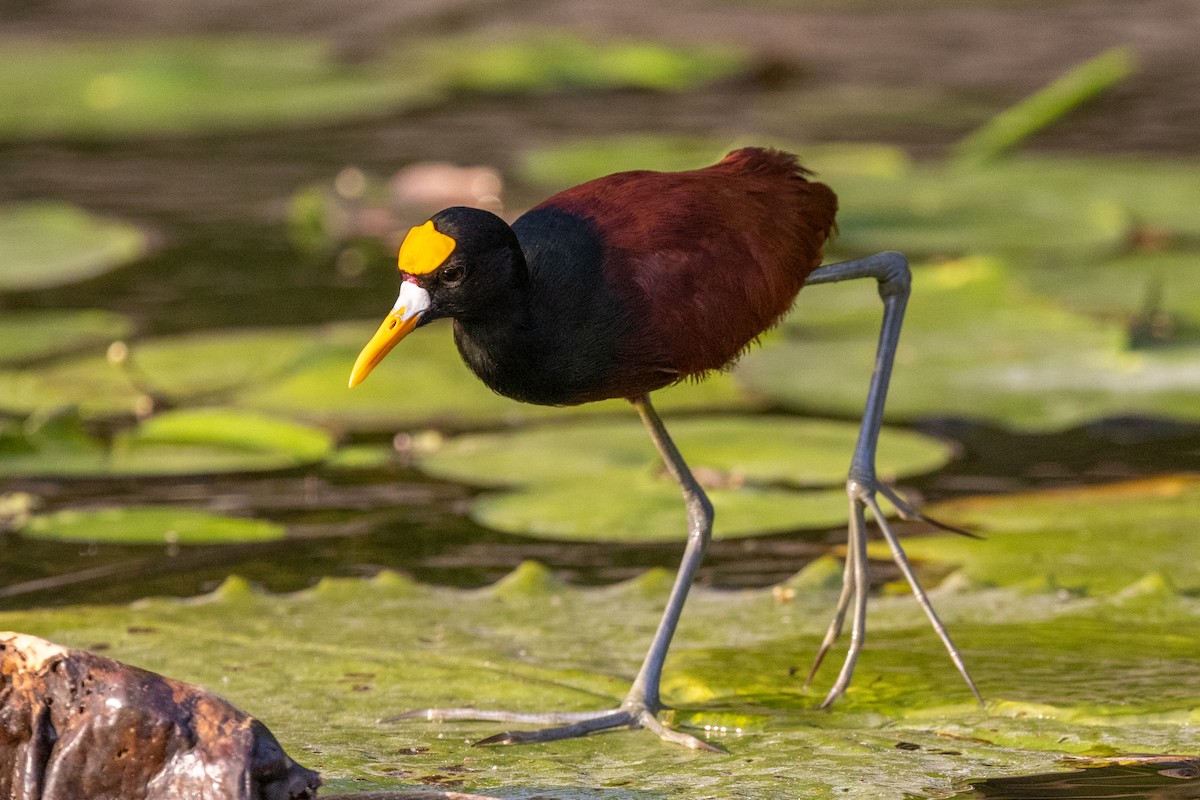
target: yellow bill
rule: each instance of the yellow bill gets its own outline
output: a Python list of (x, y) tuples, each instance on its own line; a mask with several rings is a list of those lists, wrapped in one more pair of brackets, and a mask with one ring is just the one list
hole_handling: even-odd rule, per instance
[(359, 355), (353, 367), (349, 381), (350, 388), (358, 385), (391, 350), (407, 335), (416, 328), (422, 315), (430, 307), (431, 299), (428, 292), (411, 281), (404, 281), (394, 308)]

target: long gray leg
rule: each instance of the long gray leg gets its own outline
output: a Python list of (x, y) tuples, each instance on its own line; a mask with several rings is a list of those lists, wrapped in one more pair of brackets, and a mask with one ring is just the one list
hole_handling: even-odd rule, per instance
[(961, 656), (920, 585), (876, 500), (876, 494), (883, 494), (906, 519), (921, 516), (892, 491), (878, 481), (875, 468), (876, 451), (883, 417), (883, 411), (911, 283), (911, 274), (905, 256), (896, 252), (884, 252), (866, 258), (820, 267), (809, 276), (807, 284), (831, 283), (860, 278), (876, 278), (884, 307), (883, 321), (862, 423), (851, 464), (847, 485), (851, 509), (845, 581), (834, 618), (819, 649), (808, 679), (812, 679), (829, 649), (840, 635), (845, 615), (853, 596), (855, 609), (850, 647), (838, 677), (822, 704), (825, 708), (845, 692), (864, 643), (866, 595), (869, 586), (867, 569), (865, 509), (870, 509), (891, 549), (895, 561), (908, 580), (918, 602), (924, 610), (958, 670), (979, 702), (984, 701), (967, 671)]
[(624, 701), (617, 709), (593, 712), (541, 713), (518, 713), (464, 708), (419, 710), (390, 717), (384, 721), (421, 717), (433, 720), (476, 720), (551, 725), (556, 726), (532, 731), (506, 731), (475, 743), (479, 745), (545, 742), (578, 737), (602, 730), (624, 727), (649, 729), (665, 740), (692, 748), (720, 752), (718, 748), (688, 734), (665, 727), (655, 716), (663, 709), (660, 697), (661, 676), (666, 655), (695, 575), (710, 541), (714, 514), (710, 501), (677, 450), (647, 395), (632, 400), (668, 470), (681, 486), (687, 510), (689, 535), (683, 558), (663, 615), (642, 665)]
[(688, 538), (686, 548), (662, 618), (645, 659), (631, 690), (631, 697), (640, 697), (644, 704), (653, 709), (661, 708), (659, 693), (663, 664), (696, 571), (701, 563), (710, 541), (714, 515), (711, 503), (679, 453), (650, 402), (647, 394), (633, 402), (668, 469), (680, 485), (686, 505), (688, 522)]

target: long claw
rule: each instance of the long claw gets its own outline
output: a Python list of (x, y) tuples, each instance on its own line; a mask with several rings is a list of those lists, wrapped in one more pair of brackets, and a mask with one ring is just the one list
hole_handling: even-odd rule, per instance
[(652, 714), (648, 712), (643, 712), (636, 721), (639, 725), (656, 734), (663, 740), (693, 749), (716, 753), (728, 753), (725, 749), (702, 740), (689, 734), (666, 727)]
[(588, 712), (571, 712), (525, 713), (469, 708), (458, 708), (436, 709), (432, 708), (405, 712), (379, 719), (379, 723), (390, 723), (408, 719), (425, 719), (429, 721), (485, 721), (524, 724), (539, 724), (556, 725), (583, 722), (612, 714), (608, 711)]
[(691, 748), (718, 752), (722, 751), (690, 735), (673, 730), (660, 723), (654, 714), (661, 709), (660, 687), (663, 665), (695, 573), (699, 566), (711, 536), (714, 509), (675, 446), (647, 395), (632, 400), (668, 470), (680, 485), (687, 511), (688, 537), (683, 558), (660, 622), (643, 663), (624, 702), (616, 711), (526, 714), (465, 708), (417, 710), (387, 717), (383, 722), (419, 718), (434, 720), (477, 720), (550, 725), (540, 730), (503, 732), (476, 742), (474, 746), (500, 745), (555, 741), (620, 727), (649, 729), (664, 740)]
[(819, 708), (829, 708), (835, 700), (844, 694), (849, 685), (858, 659), (864, 646), (866, 627), (866, 612), (869, 586), (868, 565), (866, 553), (866, 527), (863, 501), (853, 491), (850, 495), (850, 515), (848, 547), (853, 554), (854, 600), (850, 645), (838, 676)]
[(639, 727), (640, 725), (629, 712), (625, 711), (603, 713), (593, 719), (531, 731), (508, 731), (499, 733), (473, 743), (473, 747), (535, 743), (557, 741), (585, 736), (598, 731), (622, 727)]
[(923, 512), (913, 507), (896, 492), (886, 485), (881, 483), (877, 487), (879, 493), (883, 495), (896, 510), (903, 519), (911, 521), (917, 520), (922, 521), (939, 529), (948, 532), (983, 541), (986, 537), (966, 529), (949, 524), (927, 515)]
[(903, 549), (874, 497), (868, 494), (864, 499), (876, 519), (878, 525), (893, 554), (894, 560), (906, 578), (919, 604), (926, 614), (932, 626), (947, 650), (956, 668), (981, 706), (985, 705), (984, 699), (970, 676), (960, 653), (933, 607), (910, 565)]
[(654, 712), (638, 699), (629, 700), (620, 708), (614, 710), (586, 712), (523, 713), (465, 708), (433, 709), (406, 712), (389, 717), (382, 721), (422, 718), (436, 721), (464, 720), (545, 724), (551, 727), (528, 731), (504, 731), (474, 742), (473, 747), (551, 742), (581, 737), (597, 732), (622, 728), (644, 728), (656, 734), (663, 740), (693, 749), (714, 752), (726, 752), (720, 748), (688, 734), (671, 729), (658, 720)]
[(805, 691), (809, 688), (826, 656), (831, 648), (840, 637), (843, 628), (845, 616), (855, 587), (854, 572), (855, 548), (848, 548), (843, 575), (843, 582), (834, 617), (829, 626), (802, 687)]

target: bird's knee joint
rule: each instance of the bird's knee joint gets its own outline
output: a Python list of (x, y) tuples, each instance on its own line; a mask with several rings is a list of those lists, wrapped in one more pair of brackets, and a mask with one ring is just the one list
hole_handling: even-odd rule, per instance
[(908, 296), (911, 290), (911, 271), (906, 257), (901, 253), (894, 251), (890, 251), (880, 254), (883, 266), (878, 278), (879, 293), (882, 298), (897, 296)]
[(689, 518), (691, 522), (690, 528), (694, 535), (702, 534), (706, 535), (711, 531), (715, 517), (715, 512), (711, 503), (707, 497), (700, 496), (690, 501), (688, 505)]
[(856, 476), (852, 475), (846, 482), (846, 493), (852, 499), (862, 499), (875, 491), (875, 480), (867, 476)]

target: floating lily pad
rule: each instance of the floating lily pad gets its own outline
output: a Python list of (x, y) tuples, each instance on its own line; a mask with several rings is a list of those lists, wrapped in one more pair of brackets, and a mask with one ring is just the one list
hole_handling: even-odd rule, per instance
[[(477, 499), (471, 514), (481, 524), (505, 531), (552, 538), (612, 541), (680, 540), (686, 529), (679, 487), (663, 470), (662, 463), (642, 425), (636, 420), (579, 422), (510, 433), (461, 436), (417, 456), (420, 467), (438, 476), (488, 485), (521, 486), (523, 491)], [(673, 439), (701, 481), (717, 484), (709, 493), (718, 518), (713, 531), (717, 537), (744, 536), (840, 524), (846, 520), (847, 502), (843, 487), (859, 427), (853, 424), (773, 417), (691, 417), (668, 422)], [(887, 429), (881, 440), (880, 471), (887, 478), (930, 471), (943, 465), (952, 456), (949, 446), (912, 433)], [(838, 487), (806, 492), (782, 489), (780, 485)]]
[[(419, 457), (419, 467), (435, 475), (485, 485), (531, 485), (604, 475), (615, 470), (632, 470), (652, 475), (662, 469), (661, 461), (643, 425), (636, 419), (609, 421), (581, 421), (566, 425), (548, 425), (511, 433), (470, 435), (449, 439)], [(776, 483), (797, 486), (843, 486), (859, 430), (858, 424), (774, 416), (707, 416), (667, 419), (670, 435), (694, 471), (719, 474), (734, 482)], [(880, 437), (879, 472), (887, 480), (930, 472), (943, 466), (952, 456), (951, 446), (912, 432), (887, 428)]]
[(105, 41), (93, 39), (82, 41), (7, 40), (4, 49), (4, 71), (13, 79), (6, 82), (4, 107), (15, 110), (0, 117), (0, 132), (10, 137), (62, 133), (95, 135), (169, 131), (189, 131), (275, 123), (298, 119), (325, 119), (404, 105), (434, 96), (433, 82), (418, 73), (388, 77), (375, 69), (337, 66), (329, 47), (320, 41), (281, 38), (212, 37)]
[(1127, 330), (1131, 346), (1166, 347), (1182, 344), (1194, 344), (1200, 337), (1200, 270), (1196, 253), (1182, 251), (1166, 251), (1130, 254), (1086, 263), (1076, 261), (1048, 263), (1023, 272), (1021, 278), (1032, 289), (1059, 299), (1070, 308), (1119, 324)]
[(485, 44), (473, 53), (456, 47), (453, 66), (448, 69), (449, 80), (454, 85), (478, 91), (501, 92), (534, 91), (551, 89), (619, 87), (664, 90), (680, 90), (696, 86), (714, 79), (743, 71), (747, 65), (746, 57), (734, 47), (713, 47), (671, 48), (658, 43), (630, 41), (599, 44), (561, 33), (544, 32), (521, 40)]
[[(1200, 541), (1192, 534), (1200, 524), (1200, 479), (1195, 476), (1171, 476), (1104, 486), (960, 500), (943, 503), (929, 510), (931, 516), (968, 527), (986, 536), (985, 542), (952, 537), (921, 538), (911, 541), (910, 555), (960, 567), (965, 575), (979, 583), (1004, 586), (1059, 587), (1082, 594), (1109, 595), (1128, 588), (1146, 574), (1160, 576), (1160, 591), (1200, 591), (1200, 575), (1194, 567), (1200, 560)], [(1147, 583), (1133, 592), (1155, 588)]]
[(115, 476), (199, 474), (287, 469), (319, 462), (333, 451), (333, 438), (325, 431), (298, 423), (227, 410), (206, 409), (165, 413), (119, 435), (109, 444), (89, 436), (76, 416), (64, 415), (19, 432), (0, 433), (0, 476)]
[(14, 415), (48, 414), (65, 407), (72, 407), (85, 417), (134, 415), (144, 401), (144, 394), (136, 388), (120, 365), (110, 364), (103, 354), (66, 360), (49, 366), (0, 370), (0, 410)]
[(600, 44), (554, 34), (525, 31), (505, 37), (466, 36), (412, 40), (369, 59), (347, 64), (325, 40), (278, 37), (196, 37), (66, 40), (6, 39), (0, 51), (0, 71), (8, 77), (0, 91), (0, 136), (102, 135), (220, 130), (379, 116), (442, 101), (458, 90), (520, 92), (569, 88), (634, 87), (677, 90), (744, 69), (746, 58), (728, 48), (705, 47), (677, 48), (646, 42)]
[(150, 419), (135, 428), (122, 443), (134, 448), (153, 444), (218, 446), (252, 452), (268, 452), (291, 457), (298, 463), (321, 461), (333, 451), (333, 440), (329, 433), (321, 429), (277, 418), (225, 409), (198, 409), (166, 413)]
[(209, 545), (278, 540), (286, 534), (283, 526), (268, 521), (221, 516), (190, 509), (155, 507), (123, 507), (94, 510), (67, 510), (33, 516), (18, 532), (23, 537), (50, 540), (110, 544)]
[(112, 342), (128, 335), (131, 326), (128, 320), (120, 315), (100, 310), (78, 311), (37, 311), (7, 312), (0, 316), (0, 364), (31, 362), (42, 358), (61, 355), (91, 348), (104, 347)]
[(1015, 269), (1037, 256), (1093, 261), (1122, 251), (1143, 224), (1186, 238), (1200, 232), (1200, 222), (1184, 210), (1200, 200), (1200, 165), (1193, 161), (1163, 162), (1113, 158), (1056, 158), (1025, 156), (977, 170), (957, 169), (942, 164), (927, 164), (895, 179), (837, 174), (835, 183), (841, 202), (839, 246), (857, 252), (891, 249), (905, 251), (911, 258), (985, 253), (1010, 256)]
[[(537, 485), (522, 491), (476, 500), (471, 509), (472, 517), (482, 525), (507, 532), (560, 540), (612, 541), (683, 541), (687, 535), (685, 510), (678, 486), (621, 470), (586, 480)], [(737, 489), (714, 489), (706, 491), (715, 510), (714, 537), (723, 539), (778, 533), (805, 527), (831, 527), (847, 520), (847, 498), (844, 490), (831, 489), (802, 492), (754, 487)]]
[(76, 406), (85, 417), (135, 413), (147, 394), (175, 403), (209, 404), (224, 401), (234, 393), (249, 390), (257, 384), (273, 384), (298, 369), (325, 344), (326, 331), (321, 328), (286, 328), (263, 330), (237, 330), (214, 333), (200, 333), (128, 342), (128, 355), (119, 364), (105, 358), (103, 354), (70, 360), (45, 368), (0, 372), (0, 408), (25, 414), (67, 406)]
[[(1002, 263), (984, 259), (968, 259), (915, 270), (912, 296), (901, 339), (887, 406), (889, 418), (911, 418), (929, 415), (992, 418), (1016, 425), (1041, 428), (1065, 426), (1108, 415), (1149, 412), (1195, 418), (1199, 410), (1193, 398), (1200, 389), (1200, 352), (1185, 349), (1160, 353), (1131, 352), (1125, 328), (1066, 311), (1047, 299), (1026, 292), (1005, 277)], [(806, 288), (773, 345), (749, 354), (740, 364), (737, 375), (750, 387), (794, 408), (848, 414), (861, 409), (873, 364), (880, 319), (880, 305), (874, 287), (864, 282)]]
[(840, 200), (838, 248), (864, 253), (898, 249), (912, 258), (962, 256), (981, 253), (1023, 257), (1033, 252), (1095, 256), (1115, 249), (1125, 242), (1135, 219), (1131, 203), (1112, 189), (1096, 183), (1082, 185), (1065, 175), (1062, 184), (1036, 171), (1036, 162), (1020, 161), (981, 170), (957, 170), (941, 165), (926, 165), (898, 177), (839, 175), (835, 184)]
[(199, 600), (144, 600), (130, 607), (89, 606), (0, 613), (0, 627), (49, 636), (71, 646), (106, 646), (106, 655), (207, 686), (267, 721), (282, 743), (323, 773), (329, 791), (403, 790), (452, 778), (463, 792), (545, 794), (572, 800), (597, 797), (598, 786), (657, 796), (692, 795), (699, 784), (706, 795), (879, 797), (952, 793), (964, 775), (1002, 775), (1061, 769), (1064, 755), (1190, 752), (1200, 701), (1194, 600), (1174, 594), (1132, 611), (1117, 598), (1079, 602), (1000, 589), (943, 594), (936, 600), (988, 699), (986, 713), (972, 703), (911, 597), (873, 599), (868, 642), (848, 697), (829, 712), (817, 709), (822, 691), (802, 691), (803, 672), (836, 602), (836, 590), (799, 592), (787, 603), (768, 589), (734, 592), (694, 589), (666, 666), (663, 700), (675, 709), (669, 720), (731, 750), (732, 757), (704, 756), (660, 743), (644, 730), (521, 748), (471, 749), (468, 743), (498, 731), (499, 723), (405, 721), (381, 725), (379, 715), (438, 705), (534, 710), (591, 710), (618, 705), (633, 678), (660, 612), (666, 588), (655, 575), (601, 590), (565, 587), (533, 564), (489, 590), (467, 591), (422, 587), (388, 572), (372, 580), (328, 580), (291, 597), (261, 594), (235, 578)]
[(31, 203), (0, 207), (0, 291), (18, 291), (39, 289), (73, 283), (101, 274), (144, 255), (147, 245), (146, 236), (136, 228), (122, 223), (99, 219), (76, 207), (61, 203)]
[(140, 341), (131, 344), (130, 359), (139, 376), (154, 392), (176, 400), (211, 397), (222, 398), (256, 384), (270, 384), (285, 376), (306, 358), (312, 357), (322, 343), (323, 329), (298, 327), (260, 330), (251, 329), (200, 333)]

